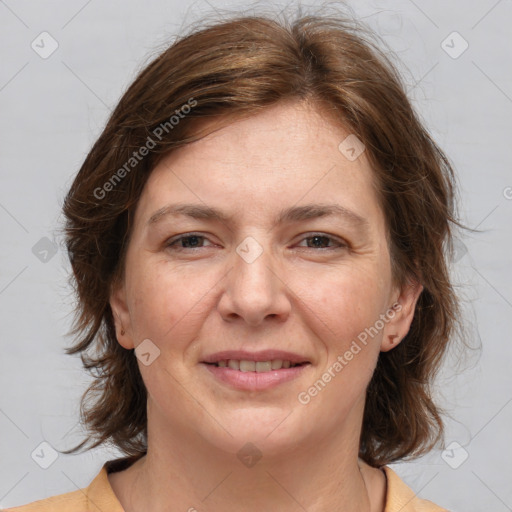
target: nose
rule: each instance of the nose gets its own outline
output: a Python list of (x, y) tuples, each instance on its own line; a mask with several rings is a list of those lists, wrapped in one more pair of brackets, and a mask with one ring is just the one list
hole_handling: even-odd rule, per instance
[(218, 310), (224, 320), (231, 322), (242, 321), (253, 327), (259, 326), (264, 320), (269, 319), (281, 322), (286, 320), (290, 314), (291, 306), (289, 298), (289, 291), (275, 261), (271, 258), (268, 250), (264, 250), (258, 258), (251, 262), (247, 261), (237, 253), (233, 254), (233, 267), (226, 277), (225, 286), (218, 304)]

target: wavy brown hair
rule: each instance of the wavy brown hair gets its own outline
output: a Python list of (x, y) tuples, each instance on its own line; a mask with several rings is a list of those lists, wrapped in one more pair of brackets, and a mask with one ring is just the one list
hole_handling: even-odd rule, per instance
[(368, 389), (361, 436), (360, 457), (374, 467), (427, 452), (442, 438), (443, 423), (431, 395), (431, 386), (458, 318), (457, 302), (449, 278), (446, 258), (454, 222), (454, 175), (449, 162), (427, 132), (411, 106), (397, 70), (370, 33), (355, 22), (341, 16), (315, 14), (290, 18), (241, 15), (204, 24), (181, 36), (144, 68), (122, 97), (76, 176), (64, 203), (66, 245), (73, 270), (72, 280), (78, 299), (73, 333), (77, 342), (65, 350), (69, 354), (80, 353), (84, 367), (95, 376), (81, 400), (81, 420), (90, 432), (84, 441), (64, 454), (110, 442), (128, 456), (142, 456), (147, 450), (146, 391), (133, 350), (125, 350), (117, 341), (109, 298), (112, 287), (123, 277), (125, 254), (131, 231), (134, 211), (148, 176), (162, 156), (201, 137), (201, 121), (214, 118), (224, 123), (257, 114), (261, 110), (284, 100), (308, 101), (364, 142), (378, 185), (381, 204), (386, 218), (393, 276), (400, 286), (413, 278), (423, 285), (410, 330), (404, 340), (390, 352), (381, 353)]

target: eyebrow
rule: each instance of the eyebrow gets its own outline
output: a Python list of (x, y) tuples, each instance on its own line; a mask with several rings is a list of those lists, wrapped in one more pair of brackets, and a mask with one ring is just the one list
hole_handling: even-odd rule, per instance
[[(323, 217), (334, 216), (344, 218), (353, 224), (361, 228), (367, 227), (369, 224), (367, 220), (356, 213), (340, 205), (334, 204), (306, 204), (308, 205), (295, 206), (282, 210), (277, 216), (274, 221), (275, 224), (280, 224), (296, 222)], [(148, 221), (148, 225), (154, 224), (166, 217), (171, 216), (184, 216), (196, 219), (228, 223), (234, 219), (235, 215), (229, 215), (216, 208), (198, 204), (171, 204), (161, 208), (152, 214)]]

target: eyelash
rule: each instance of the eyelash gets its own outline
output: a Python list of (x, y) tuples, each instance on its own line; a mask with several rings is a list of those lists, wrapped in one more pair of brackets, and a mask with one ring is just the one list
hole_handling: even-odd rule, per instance
[[(348, 247), (348, 244), (338, 239), (323, 233), (313, 233), (308, 236), (300, 240), (302, 241), (317, 238), (326, 239), (339, 245), (336, 247), (302, 247), (308, 249), (318, 249), (327, 250), (344, 249)], [(208, 239), (204, 235), (193, 233), (188, 233), (175, 238), (170, 240), (166, 243), (166, 247), (173, 250), (178, 251), (195, 250), (205, 248), (203, 247), (192, 247), (194, 248), (177, 247), (176, 244), (183, 240), (193, 238)]]

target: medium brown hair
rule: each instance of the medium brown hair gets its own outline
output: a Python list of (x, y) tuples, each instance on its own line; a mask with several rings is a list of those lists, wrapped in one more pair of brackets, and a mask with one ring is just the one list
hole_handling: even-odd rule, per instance
[(400, 286), (413, 278), (423, 285), (410, 330), (401, 343), (389, 352), (381, 353), (367, 392), (359, 456), (371, 465), (378, 466), (426, 452), (442, 437), (443, 423), (431, 396), (431, 387), (457, 320), (457, 302), (448, 276), (446, 245), (452, 238), (454, 179), (450, 163), (428, 134), (412, 108), (397, 70), (366, 29), (342, 16), (308, 15), (283, 20), (265, 16), (239, 16), (201, 26), (177, 39), (139, 74), (118, 104), (75, 178), (64, 204), (66, 243), (73, 271), (72, 279), (79, 300), (73, 333), (78, 339), (66, 352), (70, 354), (80, 353), (85, 368), (95, 377), (81, 401), (81, 418), (90, 435), (68, 453), (110, 442), (127, 455), (142, 456), (147, 450), (146, 391), (133, 350), (125, 350), (117, 341), (109, 298), (112, 286), (122, 278), (134, 211), (148, 176), (163, 155), (200, 137), (198, 126), (205, 119), (229, 120), (251, 116), (278, 102), (289, 100), (308, 101), (363, 141), (378, 184), (379, 197), (386, 219), (393, 277)]

